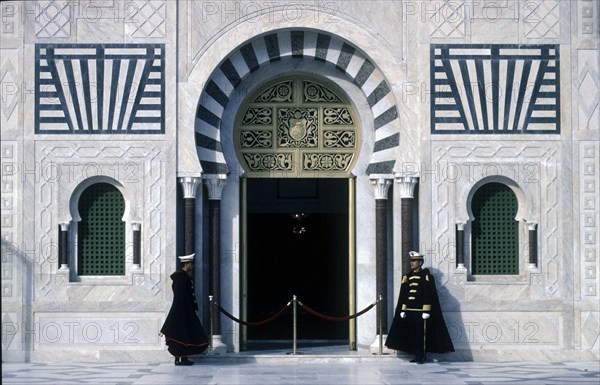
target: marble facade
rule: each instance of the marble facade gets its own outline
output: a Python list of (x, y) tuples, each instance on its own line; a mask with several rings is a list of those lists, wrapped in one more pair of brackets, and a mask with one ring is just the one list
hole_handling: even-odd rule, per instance
[[(392, 316), (401, 276), (401, 179), (418, 177), (415, 199), (419, 219), (414, 230), (419, 248), (436, 277), (445, 315), (458, 355), (467, 359), (499, 361), (519, 359), (592, 361), (600, 359), (600, 156), (599, 3), (595, 1), (470, 1), (247, 1), (87, 0), (49, 1), (2, 1), (1, 51), (2, 271), (2, 361), (167, 361), (170, 357), (158, 332), (171, 303), (170, 273), (177, 267), (175, 257), (181, 250), (181, 178), (227, 181), (216, 194), (221, 202), (221, 301), (234, 314), (240, 313), (240, 178), (245, 171), (236, 156), (232, 138), (236, 115), (249, 94), (276, 77), (311, 74), (342, 89), (358, 113), (363, 138), (352, 173), (356, 179), (356, 307), (361, 310), (375, 299), (375, 180), (392, 181), (389, 237), (388, 314)], [(467, 207), (473, 190), (488, 180), (514, 184), (519, 202), (519, 275), (507, 276), (472, 276), (468, 246), (463, 267), (456, 264), (456, 225), (468, 232), (472, 215)], [(89, 184), (104, 181), (117, 185), (125, 199), (126, 244), (131, 242), (134, 228), (141, 227), (141, 264), (133, 264), (132, 251), (127, 248), (125, 275), (116, 277), (78, 276), (76, 255), (77, 197)], [(197, 188), (196, 252), (207, 253), (205, 202), (213, 191)], [(357, 321), (357, 349), (367, 352), (376, 337), (376, 314), (371, 311)], [(221, 320), (222, 341), (229, 352), (239, 352), (239, 327), (224, 316)], [(59, 228), (69, 232), (69, 266), (61, 266), (58, 257)], [(537, 229), (537, 263), (529, 264), (527, 233)], [(481, 67), (452, 63), (452, 52), (481, 59)], [(463, 115), (445, 115), (443, 105), (464, 105)], [(473, 85), (500, 82), (502, 94)], [(451, 96), (436, 95), (448, 83), (456, 87)], [(58, 103), (69, 111), (63, 117), (51, 112)], [(198, 298), (207, 298), (208, 284), (198, 285)], [(197, 276), (206, 277), (208, 264), (197, 264)], [(90, 67), (66, 65), (68, 55)], [(534, 98), (540, 92), (555, 93), (542, 101)], [(518, 61), (529, 54), (531, 69)], [(530, 112), (539, 104), (546, 104), (541, 113)], [(499, 79), (490, 76), (497, 61)], [(57, 92), (45, 94), (44, 84)]]

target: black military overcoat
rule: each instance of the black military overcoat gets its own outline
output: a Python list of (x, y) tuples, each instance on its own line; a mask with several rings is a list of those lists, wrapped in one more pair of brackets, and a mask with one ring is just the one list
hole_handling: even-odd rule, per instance
[(193, 281), (184, 270), (178, 270), (171, 275), (173, 292), (174, 294), (172, 306), (162, 327), (161, 332), (165, 337), (169, 352), (175, 357), (193, 355), (202, 353), (208, 346), (208, 339), (200, 322), (196, 313), (197, 307), (194, 291)]
[(434, 277), (427, 268), (403, 276), (401, 287), (394, 318), (384, 345), (390, 349), (412, 353), (416, 351), (414, 332), (410, 329), (414, 326), (409, 322), (408, 317), (402, 319), (399, 313), (412, 311), (421, 313), (426, 312), (431, 315), (424, 326), (426, 330), (425, 342), (426, 346), (425, 351), (432, 353), (443, 353), (454, 352), (454, 348), (446, 326), (440, 306)]

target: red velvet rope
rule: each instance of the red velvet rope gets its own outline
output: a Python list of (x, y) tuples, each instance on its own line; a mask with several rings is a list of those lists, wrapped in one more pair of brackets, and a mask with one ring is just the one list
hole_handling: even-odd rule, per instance
[(284, 314), (288, 307), (290, 306), (291, 302), (288, 303), (276, 313), (272, 316), (264, 320), (260, 321), (243, 321), (235, 317), (222, 308), (218, 303), (214, 302), (214, 305), (225, 315), (229, 318), (236, 322), (246, 326), (260, 326), (268, 323), (273, 321), (277, 318)]
[(320, 318), (330, 321), (343, 321), (352, 319), (360, 316), (368, 311), (373, 308), (376, 304), (376, 302), (370, 305), (364, 309), (357, 313), (353, 315), (342, 317), (334, 317), (322, 314), (314, 310), (300, 302), (298, 303), (304, 310), (313, 315)]

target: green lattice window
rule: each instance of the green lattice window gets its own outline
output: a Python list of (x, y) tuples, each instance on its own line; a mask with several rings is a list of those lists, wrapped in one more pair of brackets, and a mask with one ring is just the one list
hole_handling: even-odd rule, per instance
[(479, 188), (474, 194), (472, 202), (472, 211), (475, 218), (472, 225), (472, 275), (515, 275), (519, 273), (518, 240), (518, 223), (515, 219), (518, 207), (517, 197), (509, 187), (501, 183), (488, 183)]
[(97, 183), (84, 190), (79, 201), (79, 210), (81, 221), (78, 226), (78, 275), (125, 275), (125, 224), (122, 220), (125, 208), (125, 203), (122, 195), (116, 187), (107, 183)]

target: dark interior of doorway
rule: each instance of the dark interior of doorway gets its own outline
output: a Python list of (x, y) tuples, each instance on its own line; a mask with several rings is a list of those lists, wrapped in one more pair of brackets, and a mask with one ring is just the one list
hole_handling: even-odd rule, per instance
[[(248, 321), (260, 321), (271, 317), (286, 305), (295, 294), (300, 302), (321, 313), (336, 317), (347, 316), (348, 309), (348, 181), (344, 179), (249, 179), (247, 184), (248, 220), (248, 265)], [(348, 321), (328, 321), (314, 316), (297, 307), (297, 340), (316, 341), (348, 340)], [(248, 327), (248, 343), (250, 349), (253, 340), (257, 343), (291, 340), (293, 335), (293, 313), (291, 305), (283, 316), (263, 326)]]

